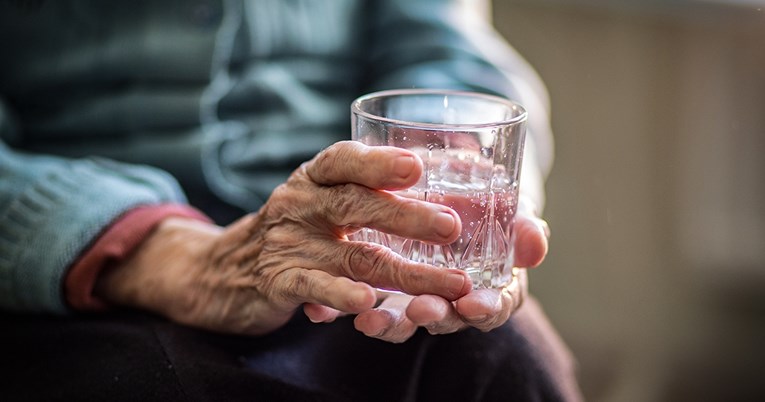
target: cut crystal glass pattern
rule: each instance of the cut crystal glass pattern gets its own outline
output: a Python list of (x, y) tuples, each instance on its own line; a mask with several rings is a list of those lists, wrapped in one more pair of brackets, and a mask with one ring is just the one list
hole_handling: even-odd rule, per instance
[(501, 284), (492, 282), (492, 277), (497, 281), (504, 277), (508, 258), (508, 239), (499, 222), (489, 215), (483, 218), (471, 236), (460, 259), (460, 268), (467, 271), (473, 281), (474, 287), (493, 287)]

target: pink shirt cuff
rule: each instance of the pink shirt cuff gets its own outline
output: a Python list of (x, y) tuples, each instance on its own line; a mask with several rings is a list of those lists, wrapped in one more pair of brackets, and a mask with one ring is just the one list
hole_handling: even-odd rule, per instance
[(105, 268), (126, 258), (152, 231), (162, 220), (168, 217), (184, 217), (211, 222), (209, 218), (196, 209), (187, 205), (177, 204), (162, 204), (138, 207), (128, 211), (119, 217), (97, 238), (95, 242), (74, 264), (68, 272), (64, 280), (64, 290), (66, 301), (71, 308), (78, 310), (99, 310), (107, 308), (107, 304), (93, 295), (93, 290), (98, 276)]

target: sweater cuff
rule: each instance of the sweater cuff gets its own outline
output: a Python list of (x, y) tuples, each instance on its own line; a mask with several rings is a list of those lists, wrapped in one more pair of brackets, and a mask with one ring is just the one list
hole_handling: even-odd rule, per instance
[(92, 293), (99, 274), (107, 267), (116, 264), (129, 256), (163, 219), (173, 216), (178, 217), (184, 217), (211, 222), (209, 218), (199, 211), (187, 205), (177, 204), (161, 204), (159, 205), (143, 206), (132, 209), (116, 219), (96, 240), (92, 246), (76, 261), (66, 275), (64, 282), (64, 291), (66, 301), (70, 307), (76, 310), (104, 310), (108, 305)]

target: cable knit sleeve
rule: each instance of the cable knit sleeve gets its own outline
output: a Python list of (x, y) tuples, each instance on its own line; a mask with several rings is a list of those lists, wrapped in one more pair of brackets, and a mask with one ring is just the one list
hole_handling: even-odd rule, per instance
[(63, 282), (66, 271), (110, 223), (127, 211), (142, 205), (153, 205), (163, 203), (186, 203), (185, 197), (174, 179), (162, 171), (144, 166), (122, 164), (109, 160), (94, 158), (75, 160), (25, 154), (14, 150), (0, 141), (0, 308), (19, 311), (67, 312), (63, 291)]

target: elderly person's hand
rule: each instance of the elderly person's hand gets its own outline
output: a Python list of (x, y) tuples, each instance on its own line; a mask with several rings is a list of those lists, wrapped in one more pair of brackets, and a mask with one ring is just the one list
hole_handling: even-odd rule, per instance
[[(402, 342), (412, 336), (418, 327), (424, 327), (432, 334), (443, 334), (455, 332), (468, 327), (474, 327), (486, 332), (505, 323), (520, 306), (527, 295), (528, 286), (526, 269), (517, 269), (515, 278), (502, 289), (481, 289), (475, 290), (455, 301), (451, 301), (436, 295), (411, 296), (400, 294), (381, 294), (382, 301), (379, 307), (359, 314), (355, 320), (356, 328), (367, 335), (391, 342)], [(521, 197), (514, 227), (515, 255), (515, 265), (519, 267), (534, 267), (540, 264), (547, 253), (549, 232), (546, 222), (538, 218), (533, 203), (525, 197)], [(321, 306), (307, 306), (306, 310), (314, 321), (331, 321), (340, 313)]]
[[(450, 307), (452, 301), (459, 300), (456, 309), (467, 316), (496, 314), (491, 293), (470, 292), (470, 280), (465, 272), (410, 262), (379, 245), (348, 241), (346, 236), (362, 226), (409, 238), (444, 244), (454, 241), (461, 231), (460, 219), (453, 210), (440, 205), (399, 197), (383, 190), (399, 190), (415, 185), (422, 172), (422, 161), (409, 151), (387, 147), (368, 147), (356, 142), (341, 142), (330, 147), (295, 171), (286, 183), (276, 189), (264, 207), (257, 213), (248, 215), (226, 228), (181, 218), (168, 218), (147, 238), (129, 258), (101, 274), (96, 285), (96, 294), (107, 301), (154, 311), (181, 323), (217, 331), (261, 335), (282, 326), (302, 305), (314, 321), (328, 320), (326, 313), (368, 313), (377, 303), (375, 287), (398, 289), (408, 294), (429, 296), (415, 299), (409, 307), (417, 324), (441, 320), (440, 327), (452, 328), (457, 316), (450, 310), (439, 313), (436, 307)], [(506, 316), (489, 319), (474, 319), (487, 327)], [(361, 314), (359, 328), (367, 333), (362, 321), (369, 316)]]

